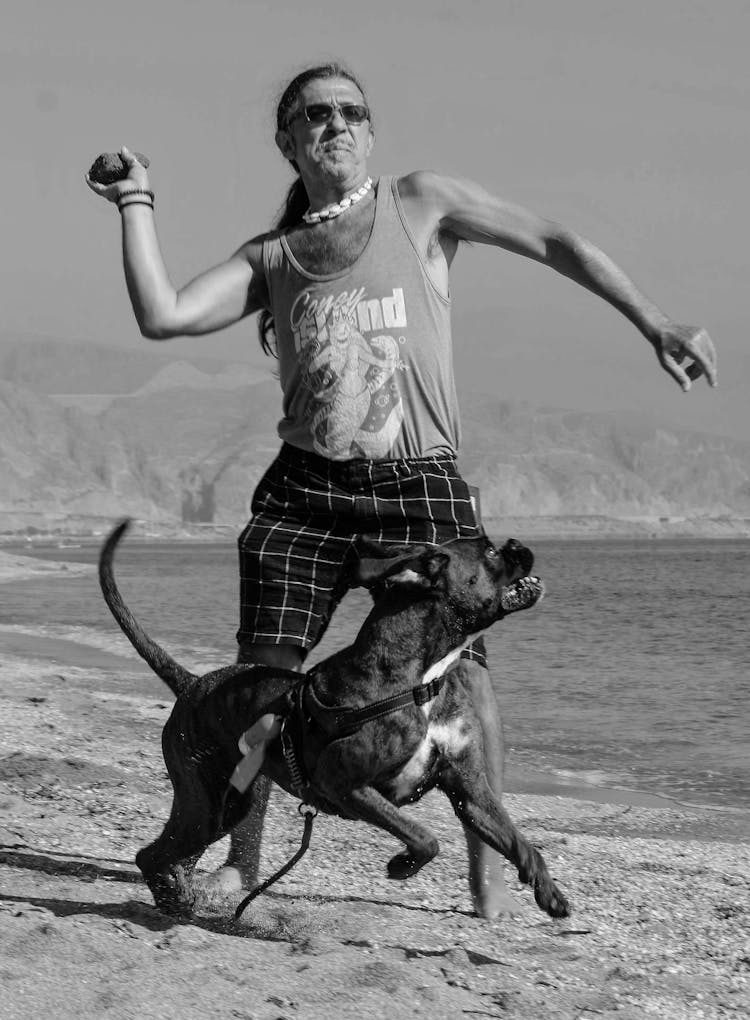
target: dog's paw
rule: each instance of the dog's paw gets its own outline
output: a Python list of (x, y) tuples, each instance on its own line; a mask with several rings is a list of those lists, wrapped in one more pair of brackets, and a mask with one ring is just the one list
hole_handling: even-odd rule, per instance
[(521, 578), (509, 585), (504, 587), (501, 594), (501, 607), (505, 614), (530, 608), (540, 601), (545, 591), (544, 585), (540, 578), (530, 575)]
[(422, 861), (418, 861), (408, 853), (404, 852), (396, 855), (389, 862), (387, 868), (388, 878), (394, 880), (405, 880), (417, 873), (426, 862)]
[(535, 899), (539, 907), (554, 918), (562, 918), (570, 916), (571, 908), (567, 899), (551, 879), (545, 882), (540, 882), (535, 885), (534, 892)]
[(171, 895), (165, 895), (161, 892), (158, 898), (154, 893), (154, 902), (157, 909), (162, 913), (178, 919), (187, 920), (192, 919), (194, 912), (195, 899), (192, 895), (188, 897), (178, 897)]
[(185, 919), (192, 917), (195, 900), (195, 894), (191, 884), (185, 880), (181, 874), (173, 872), (169, 873), (144, 874), (144, 877), (153, 897), (156, 908), (163, 913), (171, 916)]
[(438, 854), (439, 845), (435, 839), (434, 845), (429, 845), (424, 854), (419, 856), (405, 851), (394, 856), (389, 862), (387, 868), (388, 878), (394, 880), (406, 880), (418, 872)]

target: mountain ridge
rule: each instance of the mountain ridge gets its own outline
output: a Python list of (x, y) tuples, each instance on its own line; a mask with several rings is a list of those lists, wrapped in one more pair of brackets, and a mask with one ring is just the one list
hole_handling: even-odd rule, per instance
[[(280, 445), (275, 429), (282, 410), (279, 382), (248, 365), (236, 370), (222, 362), (163, 359), (139, 354), (103, 406), (90, 401), (77, 408), (74, 389), (61, 401), (49, 395), (64, 379), (76, 385), (110, 379), (122, 355), (110, 352), (87, 374), (91, 344), (61, 348), (50, 341), (43, 351), (0, 346), (0, 367), (7, 375), (0, 388), (0, 532), (14, 532), (46, 517), (54, 521), (106, 519), (126, 514), (166, 527), (197, 524), (237, 527), (247, 518), (252, 491)], [(590, 521), (673, 522), (693, 520), (750, 522), (750, 443), (702, 432), (688, 432), (665, 425), (655, 416), (626, 419), (622, 414), (540, 407), (474, 392), (463, 394), (461, 468), (468, 480), (480, 488), (484, 516), (489, 519), (550, 520)]]

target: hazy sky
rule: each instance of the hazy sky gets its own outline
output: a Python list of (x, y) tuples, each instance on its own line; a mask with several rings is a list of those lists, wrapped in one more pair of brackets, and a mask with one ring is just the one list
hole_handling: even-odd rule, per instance
[[(641, 335), (606, 304), (540, 265), (481, 246), (461, 251), (453, 270), (454, 338), (459, 382), (508, 398), (573, 407), (651, 410), (682, 424), (750, 439), (750, 357), (747, 328), (750, 127), (749, 0), (406, 0), (130, 0), (127, 4), (96, 0), (5, 0), (0, 44), (2, 336), (51, 337), (144, 347), (130, 312), (120, 268), (118, 212), (89, 193), (82, 176), (97, 153), (126, 144), (151, 156), (160, 239), (172, 277), (179, 285), (270, 224), (291, 178), (273, 143), (273, 111), (278, 93), (298, 69), (323, 58), (340, 57), (363, 77), (376, 120), (375, 173), (428, 167), (473, 178), (495, 192), (575, 228), (605, 249), (670, 316), (709, 327), (720, 349), (721, 383), (715, 392), (702, 383), (685, 397), (660, 369)], [(261, 363), (252, 319), (220, 335), (169, 344), (175, 356), (198, 353)]]

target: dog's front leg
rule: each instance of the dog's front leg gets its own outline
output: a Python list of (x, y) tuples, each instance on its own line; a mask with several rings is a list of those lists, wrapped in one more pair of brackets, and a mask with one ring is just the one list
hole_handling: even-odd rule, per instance
[(338, 792), (326, 791), (325, 795), (337, 804), (347, 816), (365, 821), (388, 832), (401, 840), (407, 848), (392, 858), (388, 865), (388, 878), (402, 880), (415, 874), (439, 853), (439, 844), (430, 831), (410, 818), (402, 814), (392, 803), (371, 787), (361, 787), (342, 796)]
[(459, 819), (482, 839), (505, 856), (516, 867), (520, 881), (531, 886), (538, 906), (553, 917), (567, 917), (570, 912), (569, 904), (550, 875), (543, 857), (520, 833), (499, 800), (491, 791), (478, 759), (469, 763), (463, 756), (443, 771), (438, 785), (448, 796)]

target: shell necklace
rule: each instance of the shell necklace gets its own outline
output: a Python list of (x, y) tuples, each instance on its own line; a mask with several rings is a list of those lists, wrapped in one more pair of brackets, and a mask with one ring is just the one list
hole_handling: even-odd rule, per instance
[(325, 207), (322, 209), (314, 212), (309, 209), (303, 214), (303, 219), (306, 224), (315, 224), (325, 220), (333, 219), (361, 200), (372, 188), (373, 183), (372, 178), (368, 177), (361, 187), (352, 193), (346, 196), (338, 202)]

